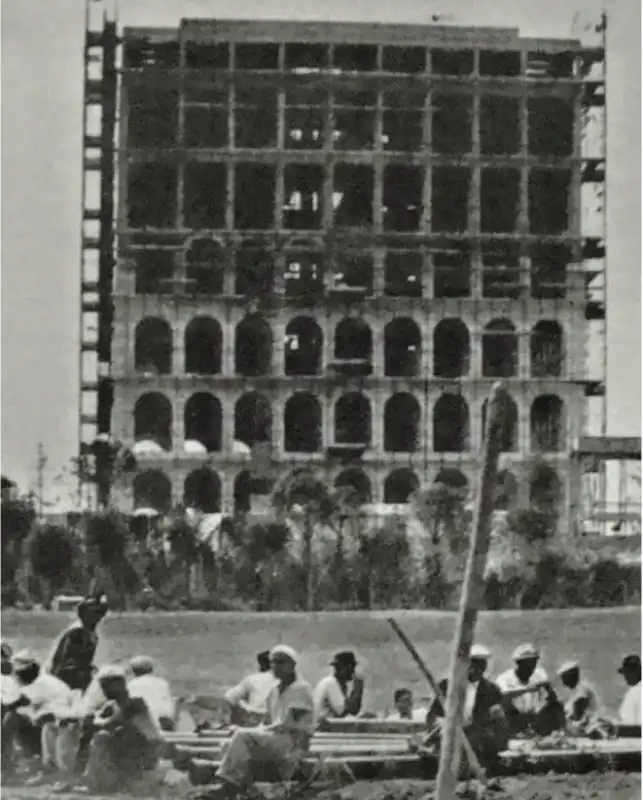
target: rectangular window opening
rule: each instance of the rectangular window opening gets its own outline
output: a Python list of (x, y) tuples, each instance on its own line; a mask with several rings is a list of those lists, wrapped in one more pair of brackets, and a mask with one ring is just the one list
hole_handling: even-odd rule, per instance
[(386, 251), (385, 261), (384, 294), (391, 297), (399, 297), (418, 298), (422, 297), (422, 287), (423, 255), (421, 251), (415, 250)]
[(520, 75), (521, 71), (521, 53), (518, 51), (509, 51), (481, 50), (479, 54), (479, 71), (481, 76), (514, 77)]
[(431, 209), (432, 217), (431, 225), (434, 232), (463, 232), (467, 230), (469, 219), (469, 198), (471, 179), (471, 170), (463, 167), (448, 167), (434, 167), (432, 171)]
[(459, 93), (435, 93), (432, 98), (432, 151), (437, 154), (452, 155), (470, 153), (472, 148), (472, 129), (473, 99), (471, 95)]
[(432, 72), (437, 75), (454, 76), (466, 76), (472, 74), (474, 66), (474, 54), (472, 50), (434, 49), (431, 54), (432, 64)]
[(471, 267), (470, 254), (454, 246), (433, 253), (433, 268), (434, 296), (441, 299), (446, 298), (465, 298), (471, 295)]
[(323, 206), (324, 184), (325, 171), (323, 166), (311, 164), (287, 164), (284, 170), (284, 195), (283, 226), (288, 229), (317, 229), (322, 226), (324, 210)]
[(528, 120), (528, 148), (531, 155), (546, 157), (568, 157), (572, 155), (573, 146), (574, 111), (572, 102), (563, 98), (547, 96), (529, 97), (527, 102)]
[(130, 164), (127, 174), (127, 192), (128, 224), (130, 228), (170, 228), (176, 226), (177, 195), (178, 181), (177, 168), (173, 165), (153, 163)]
[(574, 77), (574, 71), (575, 61), (577, 54), (570, 52), (550, 53), (533, 51), (528, 53), (527, 60), (527, 76), (535, 78), (547, 78), (562, 79)]
[(531, 296), (538, 299), (564, 299), (566, 292), (567, 266), (571, 261), (572, 255), (570, 249), (563, 245), (551, 245), (539, 244), (530, 247)]
[(135, 270), (135, 294), (152, 294), (169, 295), (173, 294), (174, 288), (172, 284), (175, 270), (175, 251), (168, 249), (142, 249), (133, 251), (132, 259)]
[(483, 168), (481, 172), (480, 207), (480, 224), (482, 233), (510, 233), (516, 230), (520, 207), (520, 182), (521, 178), (519, 170), (508, 168)]
[(334, 46), (333, 62), (333, 66), (338, 69), (349, 72), (362, 72), (373, 71), (377, 69), (377, 54), (378, 48), (374, 45), (360, 45), (338, 44)]
[(531, 233), (550, 235), (557, 235), (565, 233), (568, 229), (569, 221), (568, 205), (571, 182), (571, 171), (566, 169), (547, 169), (535, 168), (530, 170), (528, 187), (529, 209), (529, 227)]
[(265, 88), (250, 87), (252, 88), (236, 88), (235, 95), (234, 118), (235, 122), (235, 148), (242, 149), (263, 149), (276, 147), (278, 120), (276, 90)]
[(274, 213), (276, 174), (275, 166), (256, 163), (238, 163), (235, 168), (235, 228), (242, 229), (266, 230), (274, 226)]
[(279, 45), (274, 43), (237, 43), (235, 46), (235, 69), (240, 70), (263, 71), (270, 71), (278, 69), (279, 54)]
[(400, 165), (389, 165), (385, 167), (383, 179), (383, 228), (388, 231), (413, 232), (419, 229), (422, 217), (423, 201), (424, 170), (419, 167)]
[(481, 152), (485, 155), (515, 154), (519, 152), (521, 144), (520, 104), (517, 98), (500, 95), (482, 95), (480, 109), (480, 140)]
[(225, 70), (229, 69), (230, 61), (230, 44), (225, 42), (217, 43), (204, 43), (193, 41), (187, 41), (184, 45), (186, 67), (190, 69), (200, 69)]
[(520, 261), (520, 245), (499, 241), (485, 243), (482, 248), (482, 267), (483, 271), (482, 292), (484, 298), (501, 298), (518, 299), (522, 292), (522, 281)]
[(227, 107), (207, 106), (186, 106), (184, 113), (184, 143), (186, 148), (209, 148), (213, 149), (226, 148), (229, 142), (228, 117)]
[(340, 163), (335, 166), (333, 180), (333, 199), (334, 221), (338, 226), (357, 227), (371, 227), (373, 220), (373, 204), (374, 176), (373, 167), (366, 165), (357, 165)]
[(127, 88), (127, 144), (129, 148), (147, 147), (151, 148), (175, 145), (178, 131), (178, 119), (179, 97), (178, 92), (173, 89), (165, 89), (147, 85), (132, 85)]
[(400, 152), (417, 152), (421, 150), (423, 145), (424, 119), (424, 113), (420, 111), (400, 109), (396, 110), (384, 110), (382, 122), (382, 148), (387, 151)]
[(358, 290), (364, 295), (372, 295), (373, 289), (373, 257), (364, 253), (348, 253), (338, 255), (333, 273), (332, 288), (336, 290)]
[(329, 52), (330, 48), (329, 44), (305, 43), (286, 43), (285, 48), (285, 68), (289, 70), (306, 72), (309, 71), (315, 72), (327, 68), (329, 64)]
[(335, 109), (334, 116), (333, 142), (335, 150), (348, 151), (360, 151), (373, 149), (375, 142), (375, 122), (376, 112), (367, 110)]
[(323, 295), (324, 285), (324, 258), (322, 253), (295, 250), (286, 252), (284, 278), (285, 292), (287, 297), (309, 298), (313, 300), (318, 299)]
[(235, 295), (247, 297), (263, 297), (272, 291), (274, 280), (274, 261), (272, 252), (264, 248), (252, 246), (242, 247), (236, 252), (235, 261), (236, 265), (235, 274)]
[(387, 46), (383, 47), (382, 68), (384, 72), (400, 74), (414, 74), (423, 73), (426, 68), (426, 49), (423, 47), (412, 47)]
[(136, 37), (127, 38), (124, 43), (123, 54), (123, 65), (125, 69), (142, 69), (154, 67), (159, 67), (171, 69), (179, 67), (180, 49), (178, 40), (162, 41), (154, 41), (149, 37)]
[(204, 229), (220, 229), (226, 227), (227, 181), (227, 165), (219, 163), (188, 163), (185, 168), (184, 181), (184, 221), (186, 226), (195, 230)]

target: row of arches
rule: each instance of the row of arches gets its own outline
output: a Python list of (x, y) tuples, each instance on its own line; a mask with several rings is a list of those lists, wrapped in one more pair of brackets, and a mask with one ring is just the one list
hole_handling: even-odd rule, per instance
[[(222, 483), (219, 474), (213, 470), (205, 467), (194, 470), (186, 477), (183, 487), (183, 502), (186, 506), (196, 508), (206, 513), (216, 513), (222, 511)], [(161, 512), (168, 512), (172, 504), (172, 486), (169, 477), (160, 470), (148, 470), (136, 475), (133, 482), (134, 508), (149, 507)], [(384, 479), (382, 497), (384, 504), (400, 504), (408, 502), (411, 496), (419, 487), (420, 481), (416, 472), (410, 468), (393, 469)], [(374, 494), (371, 480), (365, 472), (358, 468), (348, 468), (340, 473), (334, 481), (334, 488), (351, 487), (360, 503), (372, 503)], [(541, 470), (538, 482), (530, 484), (530, 502), (538, 503), (540, 493), (546, 493), (549, 502), (558, 505), (563, 494), (559, 477), (553, 468), (548, 467), (546, 476)], [(507, 510), (515, 504), (518, 493), (518, 482), (511, 470), (505, 469), (498, 474), (495, 508), (499, 510)], [(249, 511), (253, 485), (250, 473), (244, 470), (234, 478), (233, 492), (235, 511)], [(439, 471), (435, 479), (436, 483), (440, 481), (466, 489), (469, 483), (467, 477), (457, 468), (450, 467)]]
[[(296, 392), (285, 401), (283, 423), (285, 452), (312, 453), (322, 451), (323, 445), (322, 402), (309, 392)], [(400, 392), (391, 396), (384, 405), (383, 445), (386, 452), (414, 452), (422, 448), (421, 405), (412, 393)], [(463, 452), (472, 448), (469, 404), (461, 394), (442, 394), (432, 407), (433, 451), (438, 452)], [(198, 392), (189, 397), (184, 408), (184, 441), (198, 444), (208, 453), (222, 450), (223, 414), (220, 400), (208, 392)], [(350, 392), (339, 397), (334, 406), (334, 443), (338, 445), (361, 445), (368, 448), (372, 441), (373, 413), (370, 398), (359, 392)], [(134, 436), (137, 442), (148, 441), (167, 451), (172, 450), (173, 411), (171, 401), (161, 393), (151, 392), (141, 396), (134, 406)], [(530, 408), (530, 447), (532, 452), (553, 452), (564, 449), (564, 403), (557, 395), (543, 394), (534, 399)], [(273, 433), (273, 410), (269, 398), (257, 392), (249, 392), (239, 398), (234, 409), (234, 441), (251, 448), (258, 444), (271, 441)], [(506, 452), (518, 451), (518, 407), (511, 397), (508, 404), (507, 431), (501, 448)], [(483, 431), (486, 412), (486, 399), (482, 407)]]
[[(236, 374), (252, 377), (271, 374), (274, 335), (268, 322), (257, 313), (243, 319), (235, 328), (234, 367)], [(416, 322), (409, 317), (398, 317), (387, 324), (384, 330), (384, 374), (393, 377), (412, 377), (422, 374), (422, 333)], [(285, 331), (285, 375), (318, 375), (322, 370), (324, 337), (321, 328), (312, 316), (297, 316), (289, 321)], [(469, 374), (471, 357), (471, 336), (467, 325), (461, 319), (449, 318), (439, 322), (433, 330), (433, 374), (438, 377), (456, 378)], [(222, 371), (223, 338), (221, 324), (213, 317), (199, 316), (190, 321), (184, 334), (185, 373), (213, 375)], [(508, 318), (490, 320), (482, 333), (482, 374), (486, 377), (511, 377), (518, 375), (519, 361), (518, 334), (515, 325)], [(173, 367), (173, 332), (168, 322), (160, 317), (148, 317), (140, 321), (135, 330), (135, 366), (137, 370), (171, 375)], [(564, 359), (564, 336), (561, 324), (552, 320), (541, 320), (533, 326), (530, 335), (530, 368), (532, 377), (558, 377), (562, 374)], [(338, 323), (334, 332), (334, 359), (341, 361), (359, 361), (373, 364), (373, 333), (367, 322), (361, 318), (345, 318)]]

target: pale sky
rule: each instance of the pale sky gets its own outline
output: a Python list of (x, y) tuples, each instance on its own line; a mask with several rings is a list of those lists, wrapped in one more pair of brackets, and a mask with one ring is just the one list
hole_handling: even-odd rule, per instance
[[(34, 481), (37, 442), (42, 437), (49, 459), (48, 482), (76, 452), (78, 399), (79, 261), (83, 19), (85, 0), (2, 0), (2, 204), (1, 433), (2, 470), (25, 488)], [(640, 435), (641, 365), (640, 334), (640, 63), (640, 0), (612, 0), (608, 30), (608, 344), (608, 433), (615, 435)], [(120, 25), (175, 26), (182, 16), (427, 23), (432, 13), (446, 12), (449, 24), (519, 27), (522, 35), (570, 38), (581, 36), (571, 28), (578, 10), (587, 22), (599, 15), (601, 0), (336, 0), (153, 0), (120, 0)]]

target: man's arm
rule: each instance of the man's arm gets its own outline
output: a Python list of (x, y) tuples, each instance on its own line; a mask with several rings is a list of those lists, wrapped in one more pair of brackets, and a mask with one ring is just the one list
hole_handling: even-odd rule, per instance
[(350, 693), (346, 698), (344, 704), (344, 710), (340, 716), (357, 716), (361, 710), (362, 706), (364, 689), (364, 680), (360, 675), (356, 675), (353, 682), (353, 686)]
[(247, 701), (249, 694), (249, 688), (246, 677), (240, 683), (225, 693), (224, 698), (232, 705), (240, 705), (246, 701)]

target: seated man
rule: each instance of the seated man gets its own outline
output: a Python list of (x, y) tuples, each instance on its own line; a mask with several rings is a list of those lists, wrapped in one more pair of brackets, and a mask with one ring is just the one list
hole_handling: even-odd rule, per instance
[(398, 688), (394, 694), (394, 701), (395, 711), (386, 717), (386, 721), (404, 721), (404, 720), (424, 723), (427, 715), (427, 708), (414, 708), (414, 696), (412, 690), (405, 688)]
[(619, 722), (624, 725), (633, 726), (641, 726), (641, 660), (639, 655), (632, 654), (624, 657), (621, 666), (618, 671), (622, 676), (628, 687), (619, 710)]
[(1, 672), (0, 697), (0, 701), (2, 708), (2, 718), (4, 718), (5, 710), (5, 706), (13, 704), (18, 698), (20, 694), (20, 690), (14, 674), (13, 662), (12, 661), (13, 653), (11, 648), (6, 642), (2, 642), (0, 648), (0, 668)]
[(128, 684), (128, 690), (131, 697), (138, 697), (143, 699), (159, 724), (162, 731), (171, 731), (175, 730), (176, 708), (176, 703), (172, 695), (168, 680), (154, 674), (154, 663), (151, 658), (144, 656), (137, 656), (131, 660), (130, 665), (133, 677)]
[(242, 729), (237, 731), (230, 742), (216, 776), (222, 781), (217, 797), (234, 798), (240, 796), (262, 777), (267, 768), (270, 772), (270, 776), (280, 780), (289, 780), (296, 770), (303, 755), (307, 752), (314, 729), (313, 697), (310, 685), (298, 676), (296, 667), (298, 658), (294, 650), (286, 645), (279, 645), (270, 650), (271, 668), (279, 684), (271, 692), (268, 702), (268, 712), (265, 726), (253, 729)]
[(529, 643), (516, 648), (513, 655), (514, 668), (506, 671), (497, 678), (496, 682), (503, 695), (505, 711), (513, 736), (523, 734), (545, 736), (565, 726), (564, 711), (551, 685), (544, 669), (538, 666), (540, 652)]
[(335, 718), (342, 718), (359, 715), (362, 707), (364, 684), (363, 678), (356, 671), (357, 663), (354, 653), (349, 651), (337, 653), (331, 663), (334, 669), (333, 674), (327, 676), (318, 683), (314, 691), (315, 714), (318, 721)]
[(228, 691), (224, 696), (232, 708), (232, 723), (238, 725), (247, 725), (258, 724), (264, 719), (268, 709), (268, 699), (273, 688), (277, 685), (277, 680), (270, 669), (270, 654), (268, 650), (257, 655), (258, 671), (245, 677), (239, 684)]
[(568, 692), (568, 696), (564, 704), (564, 708), (566, 724), (566, 730), (569, 734), (578, 736), (589, 735), (597, 732), (600, 726), (600, 705), (596, 690), (586, 681), (581, 678), (581, 670), (577, 662), (571, 661), (565, 663), (558, 669), (557, 673), (563, 685)]

